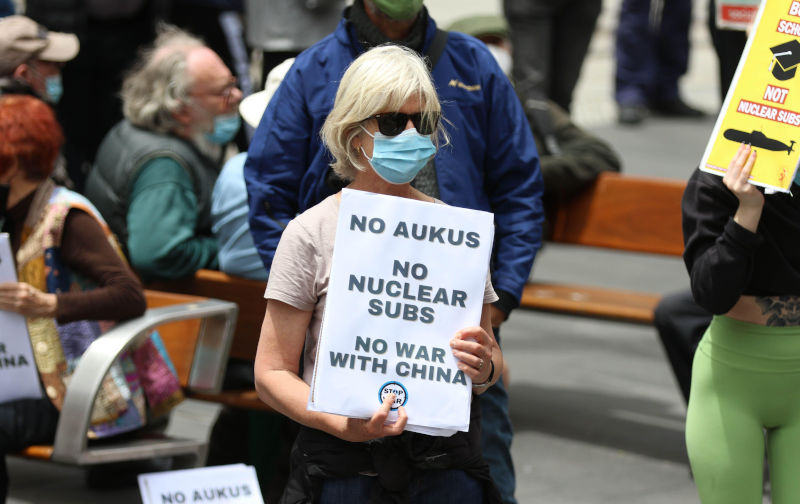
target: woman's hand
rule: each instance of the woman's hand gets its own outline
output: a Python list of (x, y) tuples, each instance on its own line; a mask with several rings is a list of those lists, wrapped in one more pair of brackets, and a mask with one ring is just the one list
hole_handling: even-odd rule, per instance
[(380, 407), (370, 419), (345, 418), (344, 430), (337, 436), (342, 439), (353, 442), (363, 442), (389, 436), (395, 436), (402, 433), (406, 425), (408, 418), (404, 407), (400, 406), (398, 409), (398, 419), (393, 423), (385, 424), (395, 398), (395, 394), (390, 394), (384, 400)]
[(12, 311), (28, 317), (55, 317), (57, 306), (57, 298), (55, 294), (45, 293), (26, 283), (18, 282), (0, 283), (0, 310)]
[(478, 326), (464, 328), (456, 333), (450, 344), (454, 355), (458, 360), (458, 368), (471, 378), (473, 384), (482, 384), (487, 382), (490, 378), (492, 371), (493, 340), (484, 329)]
[(757, 229), (764, 203), (764, 195), (756, 186), (748, 182), (753, 167), (756, 160), (756, 151), (746, 144), (741, 144), (730, 164), (726, 173), (723, 177), (723, 184), (739, 199), (739, 206), (734, 216), (734, 222), (755, 233)]

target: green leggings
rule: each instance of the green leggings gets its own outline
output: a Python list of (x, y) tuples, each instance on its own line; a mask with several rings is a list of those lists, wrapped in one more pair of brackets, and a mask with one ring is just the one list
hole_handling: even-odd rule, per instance
[(760, 504), (762, 500), (762, 475), (766, 439), (773, 504), (800, 504), (800, 327), (769, 327), (741, 322), (722, 316), (715, 316), (699, 345), (694, 359), (686, 428), (686, 442), (694, 478), (703, 504)]

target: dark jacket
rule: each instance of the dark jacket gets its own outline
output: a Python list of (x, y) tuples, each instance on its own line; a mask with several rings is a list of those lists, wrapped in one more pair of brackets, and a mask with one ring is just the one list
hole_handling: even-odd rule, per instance
[(197, 150), (191, 143), (178, 137), (151, 132), (134, 126), (125, 119), (119, 123), (107, 134), (100, 147), (95, 164), (88, 175), (85, 194), (99, 210), (124, 247), (128, 241), (127, 219), (129, 199), (133, 186), (143, 166), (157, 158), (169, 158), (181, 165), (191, 177), (197, 199), (197, 230), (210, 236), (211, 222), (210, 212), (212, 191), (218, 172), (216, 164)]
[[(513, 309), (518, 303), (535, 255), (541, 245), (543, 214), (541, 199), (543, 187), (537, 150), (522, 108), (509, 81), (483, 43), (467, 35), (451, 32), (432, 74), (440, 99), (450, 144), (440, 149), (435, 158), (436, 174), (441, 199), (447, 204), (494, 212), (496, 229), (492, 265), (492, 282), (501, 299), (509, 298)], [(268, 106), (251, 144), (245, 169), (250, 205), (250, 229), (265, 266), (269, 269), (285, 223), (301, 212), (321, 201), (334, 192), (324, 183), (331, 159), (317, 134), (333, 104), (339, 81), (346, 67), (365, 49), (357, 39), (349, 21), (344, 17), (335, 32), (299, 55)], [(436, 32), (435, 22), (429, 19), (422, 52), (430, 46)]]

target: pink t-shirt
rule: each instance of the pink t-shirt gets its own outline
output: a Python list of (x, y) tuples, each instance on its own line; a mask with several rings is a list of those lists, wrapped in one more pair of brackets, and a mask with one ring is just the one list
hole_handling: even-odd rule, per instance
[[(310, 384), (316, 353), (316, 348), (325, 309), (340, 202), (338, 195), (332, 195), (289, 222), (279, 242), (269, 275), (265, 298), (278, 300), (301, 310), (313, 312), (306, 335), (303, 380)], [(499, 299), (487, 277), (484, 295), (484, 303), (491, 303)]]

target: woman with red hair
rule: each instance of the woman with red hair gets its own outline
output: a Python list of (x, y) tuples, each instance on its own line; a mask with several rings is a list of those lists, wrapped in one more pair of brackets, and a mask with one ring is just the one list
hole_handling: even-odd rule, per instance
[[(122, 257), (115, 239), (95, 208), (82, 196), (56, 184), (50, 178), (64, 138), (50, 106), (32, 96), (5, 95), (0, 98), (0, 231), (9, 233), (19, 281), (0, 283), (0, 309), (25, 315), (43, 393), (41, 399), (24, 399), (0, 404), (0, 503), (5, 502), (8, 486), (4, 455), (32, 445), (52, 442), (69, 377), (89, 344), (118, 321), (142, 315), (146, 307), (142, 286)], [(149, 406), (163, 412), (180, 399), (179, 383), (172, 373), (162, 374), (157, 395), (151, 395), (148, 380), (139, 380), (138, 364), (154, 359), (167, 369), (156, 339), (150, 338), (130, 351), (114, 365), (106, 378), (96, 401), (89, 436), (97, 438), (132, 430), (145, 424), (145, 397), (159, 397), (158, 403)]]

